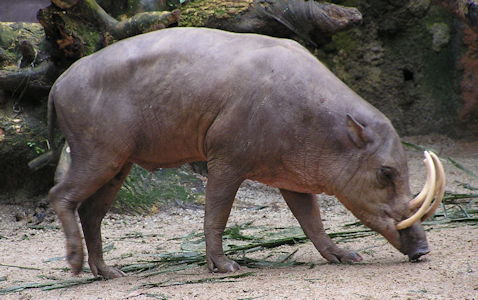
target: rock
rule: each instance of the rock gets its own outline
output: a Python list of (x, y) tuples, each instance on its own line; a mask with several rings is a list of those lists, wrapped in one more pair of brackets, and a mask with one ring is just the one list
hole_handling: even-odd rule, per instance
[(432, 42), (432, 49), (437, 52), (438, 52), (449, 43), (450, 39), (450, 29), (448, 25), (444, 23), (435, 23), (428, 27), (429, 32), (431, 33), (433, 37)]
[(10, 47), (15, 40), (16, 35), (14, 30), (13, 30), (11, 26), (6, 23), (0, 23), (0, 45), (5, 48)]
[(408, 10), (413, 16), (418, 17), (422, 17), (426, 15), (430, 6), (431, 2), (430, 0), (416, 0), (414, 1), (410, 1), (408, 6)]
[(385, 1), (379, 0), (356, 0), (353, 5), (359, 8), (364, 17), (362, 25), (334, 35), (331, 42), (316, 50), (316, 54), (335, 74), (360, 95), (375, 106), (391, 119), (395, 127), (401, 135), (412, 135), (438, 132), (456, 136), (477, 134), (478, 131), (463, 131), (456, 111), (462, 105), (460, 92), (457, 88), (461, 75), (456, 63), (462, 53), (457, 50), (464, 46), (460, 40), (451, 36), (455, 29), (454, 17), (445, 9), (426, 0)]
[(8, 68), (16, 68), (18, 63), (25, 54), (27, 56), (27, 60), (30, 59), (29, 66), (35, 57), (46, 56), (41, 49), (41, 45), (44, 41), (45, 36), (41, 25), (37, 23), (4, 23), (0, 22), (0, 70)]

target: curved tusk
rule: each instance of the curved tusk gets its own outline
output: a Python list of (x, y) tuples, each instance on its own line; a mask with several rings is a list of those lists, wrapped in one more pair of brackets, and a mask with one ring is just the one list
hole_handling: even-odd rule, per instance
[[(418, 195), (408, 203), (411, 210), (413, 210), (419, 207), (423, 202), (428, 192), (431, 182), (430, 173), (428, 169), (427, 172), (427, 176), (426, 181), (422, 189)], [(424, 162), (426, 167), (428, 166), (427, 163), (427, 158), (426, 153), (430, 153), (427, 151), (424, 152), (425, 157)], [(429, 159), (429, 163), (432, 163), (431, 159), (430, 161)]]
[(446, 177), (443, 166), (440, 160), (437, 155), (432, 152), (430, 152), (430, 154), (433, 160), (435, 167), (437, 171), (437, 183), (435, 195), (435, 199), (432, 205), (427, 211), (421, 219), (422, 222), (434, 214), (436, 210), (439, 206), (441, 203), (444, 196), (445, 190), (446, 181)]
[[(436, 172), (434, 163), (432, 158), (429, 152), (425, 151), (424, 153), (425, 157), (425, 162), (427, 169), (428, 178), (425, 189), (426, 189), (426, 196), (422, 204), (418, 210), (410, 217), (400, 222), (396, 226), (397, 230), (401, 230), (411, 226), (420, 219), (428, 212), (430, 204), (433, 199), (435, 195), (436, 179)], [(417, 196), (414, 200), (419, 197)]]
[[(425, 183), (422, 189), (418, 195), (413, 199), (409, 202), (409, 206), (411, 210), (413, 210), (419, 207), (423, 202), (428, 192), (430, 184), (430, 173), (431, 172), (427, 171), (427, 178)], [(427, 161), (426, 159), (424, 160), (425, 166), (427, 166)]]

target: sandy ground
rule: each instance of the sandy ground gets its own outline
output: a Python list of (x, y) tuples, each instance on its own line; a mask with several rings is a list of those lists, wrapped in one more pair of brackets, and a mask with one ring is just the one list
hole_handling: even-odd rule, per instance
[[(209, 273), (205, 266), (145, 278), (139, 275), (129, 275), (123, 278), (49, 291), (31, 289), (0, 296), (1, 299), (343, 299), (478, 299), (478, 226), (459, 224), (454, 226), (434, 225), (428, 227), (428, 239), (432, 251), (421, 263), (411, 263), (383, 239), (377, 235), (366, 237), (339, 244), (343, 247), (360, 251), (365, 261), (352, 265), (334, 265), (326, 263), (310, 242), (261, 251), (261, 255), (267, 256), (268, 252), (281, 251), (289, 252), (298, 249), (292, 259), (307, 265), (260, 269), (242, 268), (239, 273), (254, 272), (251, 276), (236, 279), (232, 282), (200, 283), (176, 286), (148, 288), (139, 286), (146, 283), (175, 282), (221, 277), (225, 275)], [(0, 207), (0, 289), (33, 282), (40, 283), (56, 279), (75, 279), (65, 268), (64, 253), (64, 239), (56, 221), (40, 224), (52, 226), (42, 230), (27, 228), (28, 218), (18, 217), (25, 213), (23, 208), (4, 205)], [(103, 223), (103, 234), (105, 245), (115, 245), (106, 255), (107, 263), (120, 265), (150, 258), (152, 254), (180, 251), (181, 241), (171, 239), (202, 230), (203, 209), (172, 208), (147, 217), (124, 216), (109, 214)], [(228, 224), (242, 224), (252, 220), (256, 226), (284, 227), (298, 225), (276, 190), (248, 181), (240, 190)], [(433, 148), (442, 157), (450, 156), (474, 172), (478, 173), (478, 142), (453, 141), (443, 137), (428, 136), (404, 138), (407, 141)], [(333, 197), (320, 196), (324, 221), (330, 232), (344, 230), (341, 225), (356, 221)], [(469, 176), (449, 163), (444, 161), (449, 183), (446, 190), (456, 192), (471, 192), (460, 187), (458, 183), (463, 182), (478, 187), (478, 179)], [(408, 151), (412, 189), (417, 192), (423, 183), (425, 174), (422, 165), (422, 153)], [(92, 278), (91, 274), (83, 273), (79, 278)], [(140, 233), (137, 238), (123, 238)], [(35, 269), (24, 269), (17, 266), (31, 267)], [(257, 210), (258, 205), (266, 208)]]

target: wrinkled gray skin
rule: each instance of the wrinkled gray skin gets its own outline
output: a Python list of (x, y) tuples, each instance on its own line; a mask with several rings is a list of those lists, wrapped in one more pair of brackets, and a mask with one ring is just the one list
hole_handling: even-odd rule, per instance
[(324, 193), (334, 195), (365, 224), (382, 235), (396, 248), (414, 260), (428, 252), (425, 234), (420, 224), (399, 232), (394, 225), (411, 214), (407, 205), (410, 198), (407, 163), (399, 138), (388, 119), (346, 86), (305, 49), (294, 41), (249, 34), (237, 34), (208, 29), (176, 28), (154, 32), (124, 40), (78, 61), (55, 82), (50, 95), (50, 116), (55, 109), (59, 125), (71, 148), (71, 166), (60, 182), (51, 189), (49, 196), (66, 234), (67, 258), (75, 274), (80, 272), (83, 262), (82, 240), (74, 212), (78, 210), (89, 255), (88, 261), (93, 273), (109, 279), (123, 275), (119, 270), (106, 265), (103, 259), (100, 224), (134, 162), (149, 170), (176, 166), (193, 161), (207, 161), (209, 172), (207, 185), (204, 228), (206, 237), (207, 265), (211, 271), (228, 272), (239, 270), (239, 265), (225, 256), (222, 247), (222, 236), (236, 192), (244, 179), (251, 179), (279, 188), (285, 200), (307, 235), (324, 258), (333, 263), (361, 261), (360, 255), (337, 247), (324, 231), (315, 194)]

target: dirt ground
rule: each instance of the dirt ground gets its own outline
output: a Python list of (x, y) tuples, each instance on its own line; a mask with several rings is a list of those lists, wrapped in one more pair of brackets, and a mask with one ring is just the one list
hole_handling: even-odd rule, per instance
[[(427, 225), (429, 245), (432, 251), (420, 263), (411, 263), (380, 236), (374, 235), (341, 243), (342, 247), (358, 250), (364, 258), (363, 262), (351, 265), (334, 265), (326, 263), (310, 242), (302, 244), (264, 250), (259, 255), (267, 256), (268, 252), (282, 251), (289, 252), (297, 250), (292, 259), (306, 265), (277, 268), (242, 268), (239, 274), (254, 273), (247, 277), (232, 279), (227, 282), (207, 282), (164, 287), (146, 287), (141, 284), (164, 282), (174, 283), (221, 277), (226, 275), (209, 273), (205, 266), (144, 278), (139, 274), (130, 274), (126, 277), (107, 281), (97, 281), (72, 287), (48, 291), (29, 289), (0, 296), (1, 299), (218, 299), (478, 299), (478, 228), (476, 224)], [(24, 208), (4, 205), (0, 207), (0, 289), (32, 283), (41, 283), (56, 280), (76, 279), (65, 268), (63, 235), (55, 219), (52, 224), (44, 220), (42, 229), (34, 229), (29, 225)], [(202, 231), (203, 209), (172, 208), (150, 216), (143, 217), (109, 214), (103, 223), (103, 237), (105, 245), (113, 245), (105, 255), (107, 262), (112, 265), (119, 265), (147, 259), (158, 253), (175, 252), (181, 251), (181, 241), (171, 239)], [(276, 190), (248, 181), (242, 187), (237, 197), (228, 225), (239, 224), (252, 221), (254, 225), (274, 228), (298, 225)], [(451, 157), (473, 172), (478, 173), (478, 142), (455, 141), (439, 136), (409, 137), (404, 140), (434, 149), (442, 158)], [(329, 233), (345, 229), (341, 225), (356, 221), (333, 197), (321, 196), (319, 200), (322, 206), (323, 218)], [(447, 191), (471, 193), (458, 185), (465, 182), (478, 188), (478, 181), (444, 160), (448, 180)], [(421, 153), (409, 150), (408, 154), (412, 188), (415, 193), (421, 188), (425, 175)], [(78, 278), (92, 278), (92, 274), (84, 273)]]

